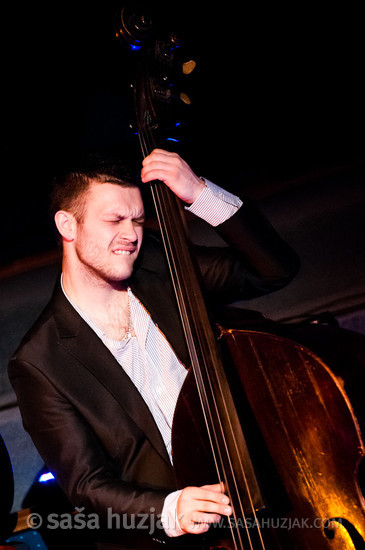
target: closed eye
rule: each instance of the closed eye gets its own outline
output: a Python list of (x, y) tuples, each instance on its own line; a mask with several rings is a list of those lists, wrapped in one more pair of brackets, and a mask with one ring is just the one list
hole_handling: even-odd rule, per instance
[(104, 219), (105, 223), (110, 224), (116, 224), (120, 222), (122, 220), (119, 218), (117, 219)]
[[(117, 217), (119, 218), (104, 219), (104, 222), (112, 225), (117, 224), (124, 220), (126, 218), (121, 217)], [(143, 226), (145, 221), (145, 219), (144, 217), (140, 217), (138, 218), (133, 218), (132, 221), (133, 224), (139, 226)]]

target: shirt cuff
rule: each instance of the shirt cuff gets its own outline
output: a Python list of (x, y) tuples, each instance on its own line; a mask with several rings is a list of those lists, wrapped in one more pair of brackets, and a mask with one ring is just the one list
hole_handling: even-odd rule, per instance
[(205, 179), (206, 186), (195, 201), (185, 209), (204, 220), (212, 226), (217, 226), (233, 216), (242, 205), (242, 201), (236, 196)]
[(179, 490), (169, 494), (165, 499), (163, 508), (161, 516), (161, 522), (167, 536), (172, 537), (176, 537), (185, 534), (185, 533), (181, 528), (177, 517), (177, 513), (176, 509), (177, 505), (177, 501), (182, 491), (183, 490)]

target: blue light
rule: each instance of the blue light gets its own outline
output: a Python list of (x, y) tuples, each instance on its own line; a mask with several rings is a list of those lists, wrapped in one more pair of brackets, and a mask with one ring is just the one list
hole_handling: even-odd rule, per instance
[(52, 473), (50, 472), (48, 472), (43, 474), (39, 477), (38, 482), (44, 483), (49, 481), (55, 479)]
[(179, 142), (181, 141), (179, 139), (171, 138), (167, 138), (166, 141)]
[(136, 45), (132, 44), (131, 43), (130, 47), (133, 51), (137, 51), (141, 49), (141, 46)]

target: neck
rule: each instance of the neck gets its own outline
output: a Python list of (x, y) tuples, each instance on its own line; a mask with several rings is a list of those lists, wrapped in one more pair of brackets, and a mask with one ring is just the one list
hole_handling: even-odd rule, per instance
[(91, 316), (98, 316), (105, 315), (109, 309), (117, 307), (120, 302), (125, 301), (125, 297), (128, 286), (127, 281), (107, 281), (103, 280), (99, 277), (93, 277), (92, 274), (81, 271), (70, 270), (65, 260), (62, 267), (63, 283), (63, 287), (69, 299), (81, 309)]
[(63, 288), (70, 300), (75, 304), (91, 319), (92, 319), (108, 338), (120, 341), (135, 335), (132, 324), (130, 305), (128, 296), (126, 283), (116, 285), (100, 284), (92, 286), (80, 285), (71, 278), (66, 269), (63, 273)]

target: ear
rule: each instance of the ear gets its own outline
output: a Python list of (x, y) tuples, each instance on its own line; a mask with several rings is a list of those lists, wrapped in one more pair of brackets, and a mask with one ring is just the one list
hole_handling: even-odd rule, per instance
[(56, 226), (63, 239), (69, 242), (73, 241), (75, 237), (76, 231), (76, 221), (74, 217), (71, 213), (66, 211), (61, 210), (56, 212), (55, 217), (54, 216)]

